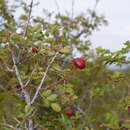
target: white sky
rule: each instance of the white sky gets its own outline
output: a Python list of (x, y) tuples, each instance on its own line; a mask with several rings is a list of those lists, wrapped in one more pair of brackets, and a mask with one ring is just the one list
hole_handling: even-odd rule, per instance
[[(130, 0), (100, 0), (100, 1), (97, 7), (97, 12), (105, 15), (105, 16), (109, 23), (109, 25), (104, 27), (105, 26), (102, 26), (100, 31), (98, 32), (94, 32), (91, 38), (91, 39), (93, 43), (92, 47), (97, 47), (101, 46), (101, 47), (113, 50), (117, 50), (124, 46), (121, 44), (127, 40), (130, 40)], [(57, 11), (57, 7), (55, 1), (57, 1), (59, 8), (60, 12), (64, 12), (66, 11), (71, 12), (72, 6), (72, 0), (34, 0), (35, 2), (38, 1), (40, 2), (40, 5), (36, 8), (33, 10), (33, 14), (42, 16), (42, 11), (43, 9), (47, 9), (50, 11)], [(74, 14), (77, 14), (84, 11), (85, 12), (88, 7), (93, 8), (94, 4), (94, 0), (73, 0), (75, 1), (74, 10)], [(29, 0), (25, 0), (29, 2), (31, 1)]]

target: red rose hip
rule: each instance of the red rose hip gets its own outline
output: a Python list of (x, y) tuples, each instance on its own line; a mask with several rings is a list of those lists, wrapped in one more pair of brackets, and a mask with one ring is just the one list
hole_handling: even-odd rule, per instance
[(74, 115), (74, 112), (72, 108), (68, 108), (66, 111), (66, 115), (70, 117)]
[(73, 59), (73, 62), (76, 68), (83, 69), (86, 67), (86, 60), (82, 57), (78, 58)]
[(34, 53), (38, 53), (38, 47), (32, 47), (32, 52)]
[(128, 108), (128, 112), (130, 112), (130, 106), (128, 106), (127, 110)]

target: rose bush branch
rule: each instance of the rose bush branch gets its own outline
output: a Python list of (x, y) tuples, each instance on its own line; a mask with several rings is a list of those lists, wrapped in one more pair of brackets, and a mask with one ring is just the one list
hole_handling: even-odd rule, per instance
[(4, 67), (2, 67), (0, 68), (7, 72), (14, 72), (14, 71), (13, 67), (11, 70), (7, 65)]
[[(16, 62), (16, 57), (11, 49), (9, 47), (9, 51), (10, 50), (13, 62), (13, 64), (16, 76), (18, 80), (21, 87), (21, 89), (24, 95), (27, 106), (31, 107), (31, 102), (29, 93), (25, 90), (25, 87), (20, 75)], [(33, 122), (31, 113), (28, 117), (28, 130), (33, 130)]]
[(19, 72), (18, 68), (16, 64), (16, 58), (12, 50), (10, 49), (13, 62), (15, 73), (21, 87), (23, 94), (24, 92), (26, 102), (28, 106), (29, 105), (30, 106), (31, 105), (30, 102), (30, 97), (26, 90), (24, 89), (24, 85)]
[(9, 129), (16, 130), (20, 130), (20, 129), (13, 126), (9, 124), (5, 123), (1, 123), (1, 125), (9, 128)]
[(54, 56), (49, 64), (46, 69), (44, 73), (43, 74), (43, 78), (42, 78), (40, 83), (37, 89), (36, 90), (36, 91), (32, 100), (31, 103), (32, 105), (34, 103), (41, 89), (43, 84), (44, 84), (47, 74), (49, 70), (49, 69), (57, 56), (59, 53), (60, 52), (56, 52)]
[(31, 0), (29, 13), (28, 14), (28, 18), (27, 22), (24, 33), (23, 38), (25, 39), (28, 29), (29, 24), (30, 22), (31, 16), (33, 5), (33, 0)]
[[(28, 15), (27, 24), (26, 22), (25, 28), (23, 34), (23, 40), (27, 39), (26, 38), (27, 33), (29, 24), (30, 22), (32, 10), (34, 1), (32, 0), (31, 1), (30, 6), (28, 7), (30, 7)], [(20, 59), (21, 51), (19, 51), (18, 60)]]

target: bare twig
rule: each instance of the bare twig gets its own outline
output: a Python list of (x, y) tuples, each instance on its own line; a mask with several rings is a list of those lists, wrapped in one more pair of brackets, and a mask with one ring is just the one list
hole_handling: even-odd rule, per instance
[(40, 83), (37, 89), (36, 88), (36, 92), (31, 102), (32, 105), (35, 101), (40, 91), (45, 80), (50, 67), (51, 67), (52, 64), (59, 53), (60, 52), (56, 52), (56, 53), (52, 59), (50, 63), (47, 67), (45, 72), (43, 74), (43, 78), (42, 78)]
[[(18, 69), (16, 63), (16, 58), (12, 50), (10, 49), (12, 57), (13, 62), (14, 64), (14, 68), (16, 75), (17, 78), (21, 87), (23, 94), (24, 92), (26, 102), (28, 106), (29, 105), (30, 106), (31, 105), (30, 102), (30, 97), (26, 90), (23, 88), (25, 87), (23, 83)], [(30, 9), (29, 11), (27, 24), (25, 30), (23, 37), (24, 41), (25, 39), (25, 38), (28, 28), (31, 17), (32, 10), (33, 4), (33, 0), (31, 0)], [(19, 58), (21, 53), (20, 51), (17, 59), (19, 60)], [(29, 80), (28, 82), (30, 82)]]
[(18, 122), (16, 123), (22, 123), (15, 117), (13, 117), (14, 121)]
[[(11, 49), (9, 47), (9, 49), (11, 53), (12, 58), (14, 66), (15, 73), (21, 87), (21, 89), (25, 97), (26, 104), (29, 106), (31, 106), (30, 96), (26, 90), (24, 89), (24, 85), (19, 72), (18, 68), (16, 64), (16, 57)], [(31, 114), (28, 118), (28, 122), (29, 126), (28, 124), (28, 130), (33, 130), (33, 122)], [(15, 128), (15, 129), (11, 126), (9, 127), (12, 128), (15, 130), (20, 130), (20, 129)]]
[(14, 68), (10, 69), (7, 65), (6, 67), (7, 71), (12, 72), (14, 72)]
[[(27, 32), (28, 31), (28, 27), (30, 22), (31, 16), (33, 5), (33, 0), (31, 0), (29, 13), (28, 16), (27, 24), (24, 26), (26, 26), (23, 34), (23, 38), (25, 41)], [(20, 51), (18, 55), (18, 61), (20, 59), (21, 51)]]
[(83, 30), (80, 30), (82, 31), (78, 33), (75, 37), (75, 38), (79, 38), (84, 32), (84, 28)]
[(98, 4), (100, 0), (96, 0), (94, 7), (93, 11), (94, 10), (95, 11)]
[(74, 105), (74, 106), (80, 113), (86, 117), (88, 117), (88, 116), (79, 105)]
[(29, 13), (28, 16), (27, 25), (26, 23), (25, 31), (23, 37), (25, 41), (25, 37), (27, 33), (28, 27), (30, 22), (31, 16), (33, 5), (33, 0), (31, 0)]
[(25, 123), (25, 130), (28, 130), (26, 122)]
[(58, 14), (60, 14), (60, 10), (57, 0), (55, 0), (55, 4), (58, 12)]
[[(21, 87), (22, 92), (24, 93), (26, 104), (29, 106), (31, 106), (30, 96), (26, 90), (25, 91), (24, 85), (22, 80), (18, 69), (16, 63), (16, 58), (12, 50), (10, 48), (11, 56), (12, 54), (12, 58), (14, 65), (14, 67), (16, 75), (17, 78)], [(28, 130), (33, 130), (33, 124), (32, 115), (30, 114), (28, 118)]]
[(31, 105), (30, 102), (30, 97), (26, 90), (24, 89), (24, 85), (22, 80), (18, 69), (16, 63), (16, 58), (12, 50), (10, 49), (12, 57), (13, 62), (14, 64), (14, 68), (16, 75), (17, 78), (21, 87), (23, 94), (24, 92), (26, 102), (28, 106), (29, 105), (30, 106)]
[(72, 0), (72, 19), (74, 16), (74, 3), (75, 5), (74, 1), (75, 0)]
[(7, 72), (14, 72), (14, 68), (11, 69), (7, 66), (3, 67), (1, 67), (1, 69)]
[[(43, 89), (43, 90), (47, 90), (54, 86), (58, 86), (65, 80), (67, 80), (65, 79), (69, 77), (66, 73), (62, 78), (55, 82), (49, 85), (44, 88)], [(72, 69), (71, 72), (73, 71)]]
[(21, 130), (19, 128), (15, 128), (15, 127), (9, 124), (5, 123), (1, 123), (1, 125), (2, 125), (14, 130)]

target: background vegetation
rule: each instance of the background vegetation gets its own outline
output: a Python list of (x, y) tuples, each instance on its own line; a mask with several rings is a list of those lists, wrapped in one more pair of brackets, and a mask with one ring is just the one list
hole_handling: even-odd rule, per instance
[[(67, 15), (51, 13), (45, 10), (44, 11), (44, 17), (34, 17), (31, 15), (33, 7), (37, 4), (32, 1), (28, 6), (25, 2), (19, 2), (11, 7), (8, 4), (6, 0), (0, 0), (0, 58), (0, 130), (8, 130), (12, 129), (17, 130), (125, 130), (130, 129), (130, 122), (129, 118), (130, 110), (130, 95), (129, 91), (130, 87), (129, 71), (129, 67), (124, 70), (112, 70), (108, 69), (110, 65), (114, 64), (120, 67), (129, 63), (130, 61), (128, 56), (130, 47), (130, 42), (128, 41), (124, 42), (125, 47), (115, 53), (102, 48), (91, 49), (91, 42), (89, 38), (94, 30), (99, 30), (101, 25), (105, 25), (108, 23), (102, 15), (98, 16), (94, 10), (88, 10), (87, 14), (83, 14), (73, 17), (67, 14)], [(75, 48), (82, 54), (81, 58), (86, 59), (86, 66), (82, 69), (75, 65), (73, 61), (75, 58), (73, 55), (73, 49)], [(21, 8), (22, 6), (23, 12), (17, 20), (15, 17), (14, 12)], [(73, 111), (72, 115), (68, 115), (66, 111), (67, 109), (71, 109)]]

